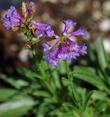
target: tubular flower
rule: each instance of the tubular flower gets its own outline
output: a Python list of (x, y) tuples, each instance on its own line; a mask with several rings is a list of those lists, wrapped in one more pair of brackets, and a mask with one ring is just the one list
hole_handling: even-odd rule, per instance
[(12, 29), (13, 30), (15, 31), (19, 29), (21, 25), (22, 21), (22, 17), (18, 14), (20, 13), (17, 13), (16, 8), (12, 6), (11, 6), (9, 10), (5, 13), (2, 20), (3, 22), (4, 27), (8, 30)]
[(63, 21), (64, 25), (64, 28), (63, 35), (67, 36), (66, 35), (70, 37), (73, 36), (80, 36), (85, 37), (86, 36), (86, 32), (83, 27), (81, 27), (77, 30), (75, 31), (71, 31), (71, 30), (77, 23), (71, 20), (72, 19), (68, 19)]
[(17, 30), (21, 27), (24, 28), (24, 27), (28, 28), (28, 27), (32, 21), (33, 16), (35, 12), (35, 4), (32, 2), (31, 2), (28, 4), (24, 2), (22, 4), (22, 14), (21, 15), (19, 14), (14, 6), (11, 6), (7, 12), (6, 10), (6, 13), (4, 15), (2, 20), (3, 22), (4, 27), (8, 30), (12, 29), (12, 30), (16, 31)]
[(35, 37), (39, 38), (43, 36), (46, 37), (52, 37), (54, 35), (54, 31), (52, 30), (51, 25), (47, 24), (39, 23), (34, 22), (31, 27), (30, 25), (30, 28), (32, 28), (32, 31)]
[[(78, 44), (77, 39), (76, 40), (75, 36), (82, 36), (82, 37), (86, 35), (86, 33), (84, 29), (83, 28), (79, 28), (78, 30), (72, 32), (71, 30), (76, 24), (76, 22), (75, 22), (70, 19), (63, 21), (64, 25), (64, 29), (61, 36), (55, 36), (56, 39), (54, 39), (54, 44), (53, 42), (52, 44), (53, 40), (49, 42), (43, 44), (44, 49), (45, 57), (49, 63), (53, 65), (54, 66), (58, 66), (61, 60), (70, 61), (75, 60), (81, 55), (85, 55), (87, 53), (87, 49), (86, 45), (82, 43), (80, 44)], [(80, 39), (79, 37), (78, 41)], [(74, 36), (74, 40), (73, 38)]]
[(28, 36), (32, 35), (31, 36), (31, 37), (34, 36), (32, 37), (40, 38), (44, 36), (45, 37), (52, 37), (54, 35), (54, 31), (52, 30), (51, 25), (47, 24), (39, 23), (34, 21), (33, 18), (35, 11), (36, 8), (34, 3), (32, 2), (31, 2), (28, 4), (24, 2), (22, 2), (22, 15), (20, 16), (17, 12), (15, 7), (11, 6), (9, 10), (6, 13), (3, 18), (3, 24), (6, 29), (9, 30), (11, 29), (16, 31), (17, 30), (20, 28), (21, 28), (21, 30), (24, 34), (25, 35), (29, 38)]

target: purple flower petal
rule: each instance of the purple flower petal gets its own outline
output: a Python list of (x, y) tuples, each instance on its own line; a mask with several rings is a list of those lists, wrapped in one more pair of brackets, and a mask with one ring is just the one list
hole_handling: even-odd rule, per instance
[(62, 44), (60, 48), (60, 53), (59, 51), (58, 57), (63, 60), (71, 61), (73, 59), (77, 59), (75, 58), (79, 57), (80, 53), (79, 55), (79, 49), (77, 45), (76, 47), (76, 44), (70, 40), (68, 38), (67, 40), (67, 46), (66, 44)]
[(35, 25), (33, 26), (35, 30), (34, 35), (39, 38), (40, 37), (44, 36), (48, 37), (52, 37), (54, 34), (54, 32), (49, 24), (36, 23), (32, 25)]
[(46, 31), (45, 34), (47, 37), (52, 37), (54, 35), (54, 31), (51, 29), (50, 29)]
[(71, 35), (74, 36), (81, 36), (85, 37), (87, 33), (86, 32), (82, 26), (81, 28), (80, 28), (77, 30), (73, 32), (71, 32)]
[(65, 24), (64, 31), (63, 33), (67, 33), (70, 29), (76, 25), (76, 22), (72, 21), (74, 20), (68, 19), (66, 20), (64, 20), (63, 23)]
[(43, 47), (44, 52), (46, 52), (52, 48), (52, 46), (47, 43), (45, 43), (42, 45)]
[(4, 23), (3, 21), (3, 25), (7, 30), (11, 29), (11, 25), (9, 21), (5, 21)]
[(79, 51), (81, 55), (83, 55), (87, 54), (87, 46), (83, 45), (79, 46)]
[(49, 53), (47, 55), (47, 61), (54, 66), (58, 66), (59, 64), (58, 55), (59, 51), (58, 47), (57, 49), (55, 49)]
[(47, 29), (50, 29), (50, 25), (47, 24), (37, 23), (36, 24), (37, 29), (44, 31)]

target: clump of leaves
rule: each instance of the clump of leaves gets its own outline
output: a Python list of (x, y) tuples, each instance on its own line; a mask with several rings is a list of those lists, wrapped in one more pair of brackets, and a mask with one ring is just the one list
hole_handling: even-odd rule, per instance
[[(91, 48), (89, 43), (88, 46), (88, 55), (87, 64), (85, 65), (81, 62), (77, 65), (73, 66), (69, 66), (69, 64), (62, 62), (60, 66), (56, 68), (54, 68), (48, 65), (48, 63), (43, 60), (41, 60), (39, 64), (36, 64), (36, 69), (28, 68), (30, 69), (24, 68), (18, 68), (19, 78), (12, 77), (6, 76), (1, 76), (0, 79), (9, 84), (12, 88), (4, 88), (0, 89), (0, 117), (19, 117), (24, 115), (28, 115), (29, 111), (31, 114), (32, 112), (35, 117), (110, 117), (110, 82), (109, 65), (104, 51), (102, 39), (98, 38), (96, 43), (97, 45), (97, 52), (94, 52)], [(89, 64), (92, 63), (97, 64), (97, 66)]]

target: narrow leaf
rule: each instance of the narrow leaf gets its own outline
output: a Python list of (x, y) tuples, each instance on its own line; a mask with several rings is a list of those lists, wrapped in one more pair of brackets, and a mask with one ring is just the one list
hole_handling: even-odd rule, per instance
[(24, 99), (12, 101), (7, 102), (0, 105), (0, 117), (20, 117), (24, 115), (29, 111), (27, 110), (30, 110), (35, 103), (34, 102), (31, 98), (24, 98)]
[(103, 70), (107, 68), (107, 63), (106, 56), (103, 44), (103, 39), (99, 38), (97, 40), (97, 49), (98, 61), (101, 68)]
[(17, 91), (12, 89), (6, 88), (2, 89), (0, 89), (0, 101), (4, 101), (8, 99), (10, 97), (14, 95)]
[(105, 90), (106, 88), (105, 84), (103, 82), (96, 74), (94, 70), (94, 69), (86, 67), (77, 67), (79, 66), (75, 67), (74, 71), (73, 72), (73, 76), (74, 74), (75, 78), (80, 79), (89, 83), (101, 90)]

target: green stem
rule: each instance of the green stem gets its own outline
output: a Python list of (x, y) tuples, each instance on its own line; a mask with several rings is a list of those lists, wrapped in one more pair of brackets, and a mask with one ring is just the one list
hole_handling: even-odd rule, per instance
[(44, 83), (44, 84), (51, 94), (54, 96), (55, 100), (55, 101), (59, 99), (58, 98), (56, 94), (56, 89), (52, 86), (51, 81), (48, 80), (48, 76), (49, 77), (43, 68), (43, 66), (41, 65), (39, 65), (39, 69), (41, 74), (42, 79)]
[(68, 81), (69, 79), (70, 84), (69, 88), (70, 88), (72, 95), (72, 99), (75, 105), (78, 107), (80, 106), (79, 101), (78, 92), (76, 91), (76, 87), (74, 82), (72, 81), (74, 80), (73, 77), (72, 71), (70, 70), (69, 65), (66, 61), (66, 66)]

